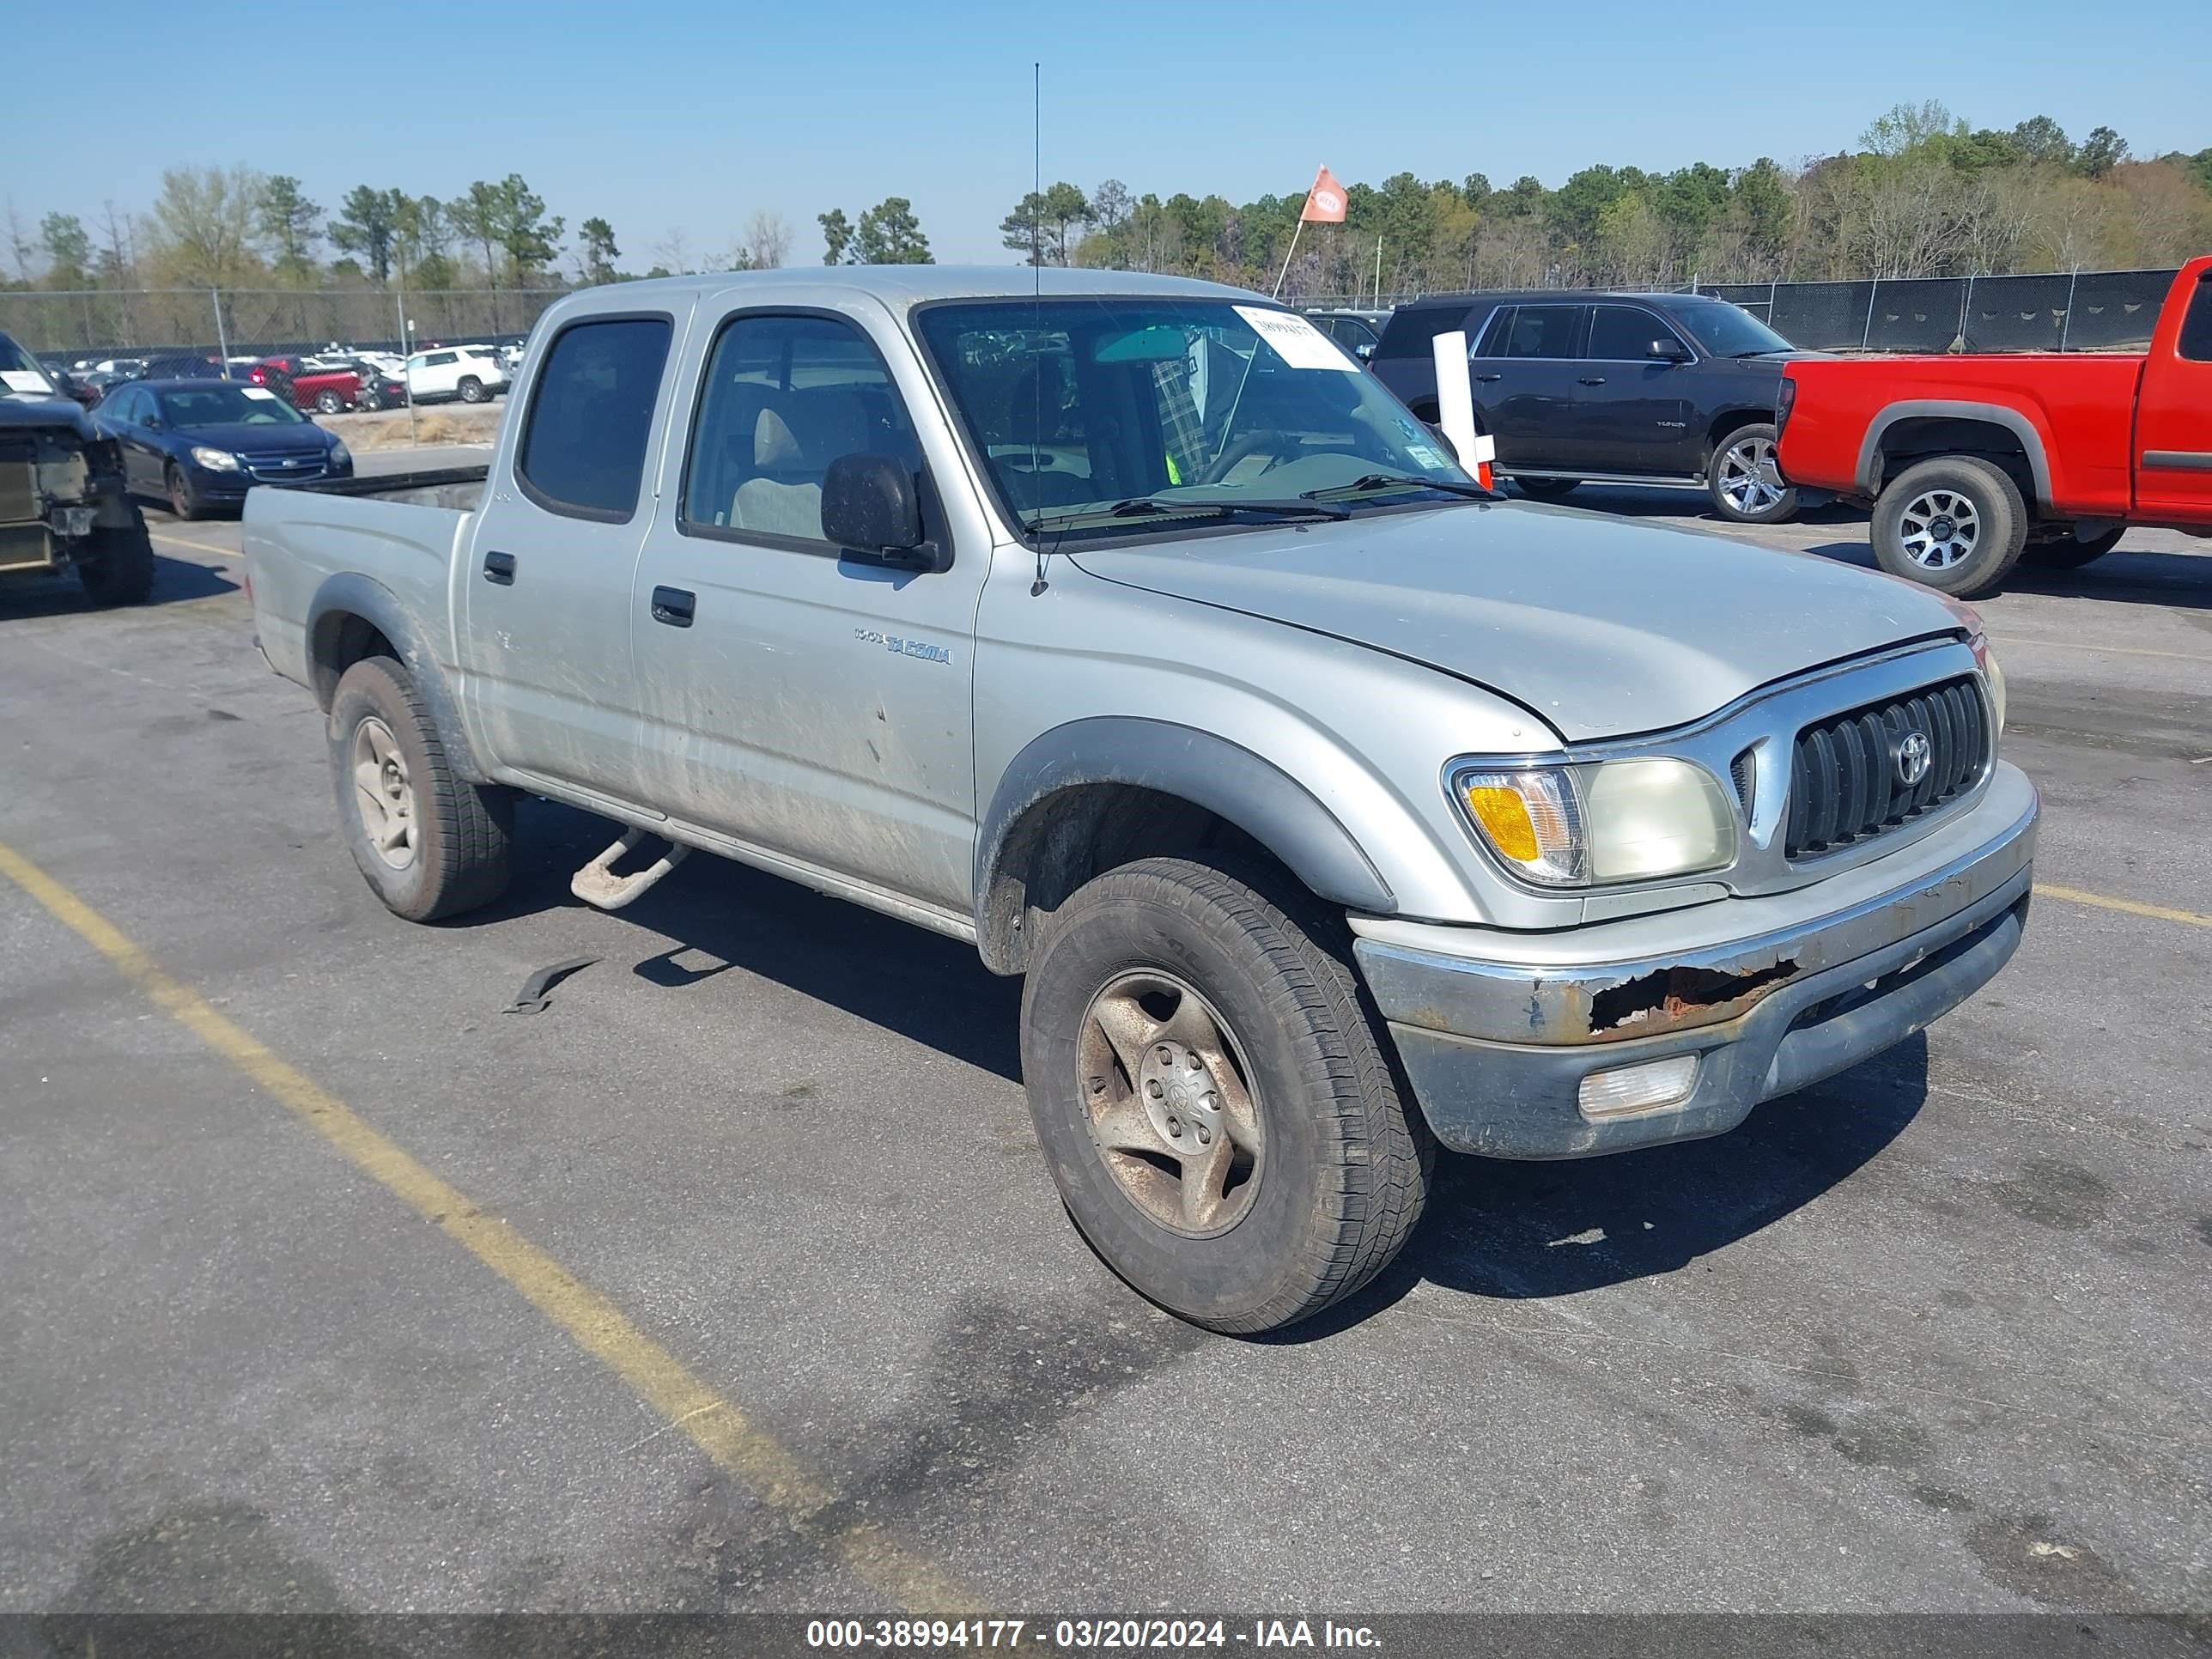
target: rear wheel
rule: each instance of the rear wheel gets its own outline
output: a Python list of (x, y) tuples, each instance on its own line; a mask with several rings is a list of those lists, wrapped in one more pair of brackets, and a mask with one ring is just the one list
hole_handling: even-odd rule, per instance
[(1150, 859), (1112, 871), (1081, 888), (1055, 915), (1024, 983), (1022, 1039), (1026, 1089), (1048, 1164), (1073, 1220), (1103, 1261), (1141, 1294), (1193, 1322), (1226, 1332), (1263, 1332), (1309, 1316), (1364, 1285), (1399, 1252), (1421, 1213), (1433, 1164), (1433, 1143), (1423, 1121), (1404, 1102), (1352, 966), (1340, 920), (1286, 891), (1287, 908), (1240, 877), (1185, 860)]
[(513, 805), (511, 793), (502, 787), (474, 784), (455, 774), (419, 692), (402, 666), (380, 656), (356, 663), (341, 678), (332, 700), (327, 734), (342, 830), (362, 875), (390, 910), (410, 921), (431, 921), (485, 905), (498, 897), (508, 884)]
[(1565, 498), (1578, 487), (1582, 481), (1577, 479), (1543, 477), (1516, 477), (1513, 481), (1518, 491), (1532, 499), (1546, 501), (1557, 501)]
[(317, 410), (324, 415), (335, 415), (343, 411), (344, 405), (343, 398), (333, 390), (325, 390), (318, 395), (315, 404)]
[(129, 526), (95, 530), (76, 560), (80, 583), (94, 604), (106, 606), (142, 604), (149, 599), (155, 574), (155, 557), (144, 518), (135, 506), (131, 507)]
[(1907, 468), (1885, 487), (1873, 513), (1870, 534), (1875, 557), (1885, 570), (1959, 597), (1973, 598), (1993, 590), (2021, 556), (2028, 526), (2021, 490), (2010, 477), (1993, 463), (1976, 457), (1948, 457), (1926, 460)]
[(2031, 544), (2023, 550), (2021, 562), (2029, 568), (2047, 570), (2069, 570), (2084, 567), (2112, 550), (2126, 531), (2122, 526), (2086, 540), (2069, 534), (2051, 540)]
[(1776, 462), (1777, 432), (1771, 422), (1745, 425), (1726, 434), (1716, 447), (1708, 470), (1708, 492), (1720, 516), (1733, 522), (1765, 525), (1784, 522), (1795, 515), (1798, 504), (1797, 491), (1782, 481)]
[(485, 400), (486, 393), (483, 383), (475, 375), (462, 378), (458, 384), (457, 391), (461, 400), (469, 404), (477, 404)]

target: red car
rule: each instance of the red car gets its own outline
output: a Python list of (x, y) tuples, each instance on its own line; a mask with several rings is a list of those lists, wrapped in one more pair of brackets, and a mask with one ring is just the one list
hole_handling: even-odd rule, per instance
[(362, 384), (360, 375), (352, 369), (310, 369), (300, 356), (278, 355), (245, 367), (241, 374), (249, 383), (270, 386), (302, 410), (310, 407), (322, 414), (336, 414), (354, 407), (359, 400)]
[(1778, 396), (1778, 469), (1790, 484), (1827, 489), (1873, 506), (1872, 544), (1883, 569), (1963, 597), (1990, 592), (2021, 558), (2044, 568), (2076, 568), (2111, 550), (2129, 526), (2164, 526), (2212, 537), (2212, 255), (2185, 264), (2171, 287), (2147, 352), (1922, 356), (1793, 361)]

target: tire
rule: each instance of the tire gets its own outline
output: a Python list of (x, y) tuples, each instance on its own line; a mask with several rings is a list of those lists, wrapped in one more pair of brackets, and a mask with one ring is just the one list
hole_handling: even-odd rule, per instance
[(175, 517), (185, 520), (196, 520), (204, 517), (209, 510), (205, 503), (198, 495), (187, 477), (173, 463), (166, 468), (165, 486), (169, 509)]
[(2045, 571), (2063, 571), (2082, 568), (2112, 551), (2126, 532), (2121, 526), (2084, 542), (2070, 533), (2051, 540), (2030, 544), (2023, 550), (2021, 562), (2027, 567)]
[(1870, 538), (1877, 560), (1883, 570), (1960, 598), (1973, 598), (1992, 592), (2022, 556), (2027, 528), (2027, 514), (2019, 485), (1992, 462), (1974, 457), (1947, 457), (1923, 461), (1906, 469), (1883, 488), (1872, 515)]
[(1529, 498), (1543, 501), (1558, 501), (1565, 499), (1578, 487), (1582, 481), (1577, 479), (1522, 477), (1516, 477), (1512, 481), (1518, 490)]
[(1797, 489), (1782, 482), (1773, 465), (1778, 433), (1771, 422), (1754, 422), (1741, 426), (1723, 435), (1715, 446), (1707, 470), (1707, 489), (1718, 516), (1731, 522), (1759, 525), (1783, 523), (1795, 516), (1800, 506)]
[[(476, 908), (499, 898), (510, 879), (513, 798), (502, 787), (475, 785), (454, 774), (418, 690), (398, 663), (379, 656), (357, 662), (342, 676), (333, 696), (327, 730), (342, 832), (365, 879), (388, 908), (404, 919), (428, 923)], [(404, 822), (404, 843), (391, 852), (380, 851), (356, 775), (356, 764), (385, 747), (398, 767), (397, 787), (404, 802), (392, 793), (390, 763), (383, 770), (379, 795)]]
[[(1153, 858), (1115, 869), (1079, 889), (1053, 917), (1024, 981), (1021, 1044), (1027, 1093), (1049, 1169), (1074, 1223), (1104, 1262), (1141, 1295), (1189, 1322), (1217, 1331), (1257, 1334), (1310, 1316), (1366, 1284), (1395, 1256), (1419, 1222), (1433, 1170), (1434, 1143), (1425, 1121), (1406, 1105), (1350, 957), (1342, 923), (1297, 894), (1285, 908), (1242, 877), (1184, 860)], [(1170, 1132), (1204, 1139), (1206, 1121), (1250, 1163), (1240, 1186), (1232, 1163), (1221, 1188), (1176, 1180), (1175, 1160), (1157, 1156)], [(1124, 1124), (1150, 1118), (1152, 1156), (1110, 1150), (1089, 1102)], [(1218, 1034), (1206, 1068), (1185, 1072), (1191, 1050), (1161, 1040), (1187, 1031), (1185, 1016)], [(1151, 991), (1118, 1049), (1093, 1012), (1133, 1006)], [(1248, 1153), (1231, 1119), (1257, 1125), (1256, 1149)], [(1215, 1208), (1194, 1218), (1187, 1189), (1195, 1185)], [(1140, 1054), (1144, 1084), (1118, 1055), (1132, 1048)]]
[(90, 600), (99, 606), (112, 606), (143, 604), (149, 598), (155, 574), (155, 557), (146, 522), (136, 505), (131, 506), (130, 526), (95, 530), (76, 562), (80, 582)]
[(326, 390), (318, 394), (315, 402), (315, 408), (318, 412), (326, 415), (334, 415), (343, 412), (345, 402), (335, 391)]
[(461, 401), (472, 404), (481, 403), (486, 400), (487, 394), (481, 380), (474, 376), (465, 376), (459, 381), (456, 390)]

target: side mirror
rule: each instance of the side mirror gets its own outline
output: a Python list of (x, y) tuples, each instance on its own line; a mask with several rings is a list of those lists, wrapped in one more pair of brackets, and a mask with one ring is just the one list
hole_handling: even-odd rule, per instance
[(1679, 341), (1670, 338), (1654, 338), (1648, 346), (1647, 356), (1656, 361), (1678, 364), (1690, 361), (1690, 355)]
[(944, 569), (948, 562), (940, 548), (925, 539), (919, 493), (915, 475), (893, 457), (864, 452), (839, 457), (830, 464), (822, 485), (821, 515), (823, 538), (845, 550), (877, 562), (932, 571)]
[(150, 413), (144, 416), (141, 424), (149, 430), (160, 430), (162, 424), (161, 420), (158, 414)]
[(1354, 356), (1362, 362), (1371, 361), (1375, 354), (1376, 346), (1374, 342), (1364, 342), (1354, 346)]

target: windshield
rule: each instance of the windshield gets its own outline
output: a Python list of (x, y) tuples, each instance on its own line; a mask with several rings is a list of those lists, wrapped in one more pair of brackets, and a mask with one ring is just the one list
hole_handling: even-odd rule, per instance
[(1224, 524), (1274, 514), (1323, 490), (1340, 507), (1456, 502), (1473, 487), (1439, 439), (1304, 318), (1264, 304), (1146, 297), (993, 301), (935, 306), (917, 312), (915, 323), (1000, 496), (1027, 532), (1082, 536), (1154, 533), (1176, 519)]
[(1672, 307), (1667, 314), (1686, 329), (1709, 355), (1722, 357), (1746, 356), (1771, 352), (1789, 352), (1796, 349), (1790, 343), (1738, 306), (1718, 301)]
[(159, 398), (163, 418), (173, 428), (185, 429), (229, 425), (306, 424), (305, 417), (267, 388), (213, 380), (205, 386), (163, 392)]
[(52, 381), (36, 361), (9, 337), (0, 334), (0, 391), (30, 392), (49, 392), (54, 390)]

